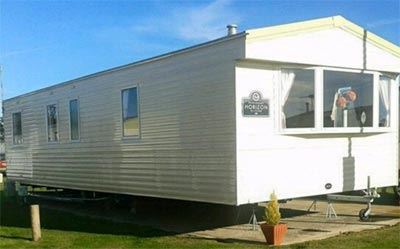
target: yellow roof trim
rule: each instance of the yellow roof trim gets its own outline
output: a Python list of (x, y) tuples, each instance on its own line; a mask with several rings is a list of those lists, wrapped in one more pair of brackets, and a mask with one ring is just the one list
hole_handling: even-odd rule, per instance
[(251, 40), (255, 39), (272, 39), (280, 37), (296, 35), (311, 32), (335, 28), (340, 28), (362, 39), (366, 36), (367, 41), (377, 46), (378, 47), (387, 51), (400, 58), (400, 47), (372, 33), (340, 16), (333, 16), (331, 17), (323, 18), (299, 22), (289, 24), (279, 25), (265, 28), (253, 29), (247, 31), (248, 35), (247, 37)]

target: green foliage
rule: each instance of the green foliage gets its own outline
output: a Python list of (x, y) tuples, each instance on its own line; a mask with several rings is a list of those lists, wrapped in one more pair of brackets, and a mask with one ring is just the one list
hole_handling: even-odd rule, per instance
[(274, 191), (270, 196), (270, 203), (269, 201), (265, 209), (265, 216), (264, 218), (267, 224), (271, 225), (275, 225), (279, 224), (281, 217), (281, 215), (279, 211), (279, 207), (277, 197), (275, 193)]

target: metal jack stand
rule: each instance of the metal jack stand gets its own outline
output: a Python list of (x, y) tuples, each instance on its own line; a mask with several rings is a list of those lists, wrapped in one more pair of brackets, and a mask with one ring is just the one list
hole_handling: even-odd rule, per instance
[(337, 217), (336, 213), (331, 202), (334, 201), (356, 202), (365, 203), (367, 204), (367, 208), (359, 210), (359, 217), (361, 221), (365, 221), (368, 220), (372, 208), (372, 204), (371, 204), (375, 198), (379, 198), (381, 196), (377, 193), (376, 188), (372, 189), (370, 186), (370, 176), (368, 176), (367, 189), (368, 190), (363, 190), (364, 194), (363, 196), (338, 195), (327, 195), (328, 203), (327, 211), (326, 212), (326, 217), (328, 218), (332, 218), (332, 214), (336, 217)]
[(337, 215), (335, 211), (331, 202), (329, 201), (328, 200), (328, 205), (326, 209), (326, 218), (328, 219), (337, 218)]
[(258, 224), (256, 215), (255, 210), (256, 206), (254, 206), (257, 205), (256, 203), (255, 205), (253, 205), (252, 212), (252, 216), (251, 216), (248, 224), (252, 225), (252, 230), (255, 231), (257, 230), (257, 226)]
[(312, 204), (311, 204), (307, 210), (309, 213), (311, 209), (313, 208), (315, 212), (316, 210), (317, 200), (313, 200)]

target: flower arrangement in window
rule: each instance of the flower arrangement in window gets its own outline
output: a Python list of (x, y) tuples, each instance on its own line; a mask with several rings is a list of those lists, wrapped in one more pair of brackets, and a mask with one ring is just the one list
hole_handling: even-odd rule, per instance
[(348, 110), (353, 110), (354, 113), (354, 103), (357, 99), (358, 97), (356, 92), (350, 87), (342, 87), (344, 88), (339, 88), (335, 94), (333, 106), (331, 116), (331, 120), (334, 121), (334, 126), (337, 127), (347, 127), (348, 123)]
[(349, 108), (357, 98), (357, 95), (355, 91), (350, 88), (352, 87), (347, 87), (349, 88), (342, 88), (338, 89), (338, 92), (336, 97), (335, 95), (336, 102), (336, 106), (344, 109), (347, 108)]

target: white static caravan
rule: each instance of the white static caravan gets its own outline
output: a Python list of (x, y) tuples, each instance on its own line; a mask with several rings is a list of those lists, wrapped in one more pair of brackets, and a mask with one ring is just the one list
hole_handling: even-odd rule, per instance
[(86, 76), (6, 100), (4, 104), (8, 177), (23, 184), (102, 192), (187, 200), (236, 205), (266, 201), (274, 190), (280, 199), (292, 198), (366, 189), (368, 175), (373, 187), (393, 186), (398, 184), (398, 91), (400, 67), (400, 48), (339, 16), (252, 30), (237, 33), (231, 25), (228, 36), (189, 48)]

